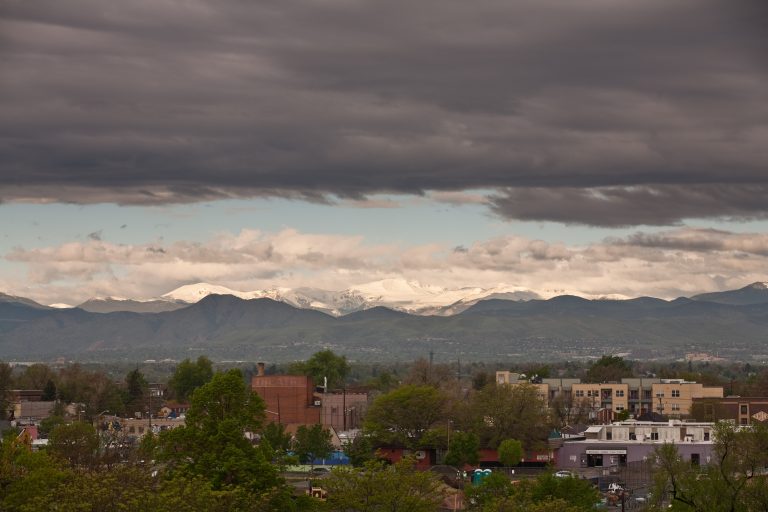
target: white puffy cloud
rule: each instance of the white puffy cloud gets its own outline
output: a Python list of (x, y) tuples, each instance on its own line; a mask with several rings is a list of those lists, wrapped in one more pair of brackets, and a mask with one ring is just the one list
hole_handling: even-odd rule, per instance
[(640, 232), (621, 238), (609, 238), (599, 242), (578, 246), (511, 235), (482, 240), (467, 246), (370, 244), (361, 236), (298, 232), (292, 228), (274, 232), (245, 229), (237, 233), (222, 232), (205, 241), (150, 242), (135, 245), (117, 244), (95, 238), (34, 249), (15, 248), (4, 256), (16, 268), (26, 268), (26, 274), (3, 278), (0, 285), (6, 292), (22, 295), (47, 303), (59, 302), (76, 303), (95, 295), (153, 297), (190, 282), (207, 281), (243, 290), (281, 286), (294, 287), (305, 286), (337, 290), (353, 285), (390, 277), (402, 277), (445, 287), (517, 285), (545, 294), (575, 292), (597, 295), (654, 296), (669, 298), (714, 290), (731, 289), (765, 279), (768, 266), (768, 235), (686, 228), (660, 232)]

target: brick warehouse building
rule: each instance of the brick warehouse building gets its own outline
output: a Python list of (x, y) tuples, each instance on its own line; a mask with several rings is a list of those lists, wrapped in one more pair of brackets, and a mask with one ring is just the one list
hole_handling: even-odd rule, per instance
[(306, 376), (292, 375), (264, 375), (260, 368), (259, 374), (252, 378), (251, 387), (265, 402), (267, 421), (276, 422), (286, 425), (297, 424), (311, 425), (320, 423), (321, 411), (321, 398), (315, 396), (315, 388), (312, 379)]
[(694, 418), (700, 421), (716, 421), (729, 420), (738, 425), (765, 424), (768, 420), (768, 397), (748, 397), (731, 396), (723, 398), (694, 398), (691, 414)]

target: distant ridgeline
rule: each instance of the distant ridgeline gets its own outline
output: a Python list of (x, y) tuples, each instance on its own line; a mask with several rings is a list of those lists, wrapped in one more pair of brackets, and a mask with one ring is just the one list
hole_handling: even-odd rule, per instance
[(685, 353), (698, 352), (735, 360), (763, 359), (768, 338), (768, 287), (762, 282), (737, 290), (668, 301), (647, 297), (625, 300), (590, 300), (568, 295), (545, 300), (516, 301), (496, 299), (482, 300), (453, 316), (415, 315), (378, 306), (338, 317), (265, 298), (246, 300), (229, 295), (209, 295), (198, 302), (155, 313), (119, 312), (101, 313), (76, 308), (53, 309), (22, 298), (0, 295), (0, 359), (47, 360), (64, 357), (86, 360), (110, 360), (171, 357), (178, 359), (203, 353), (225, 359), (288, 361), (305, 358), (325, 346), (356, 360), (382, 361), (414, 359), (433, 351), (437, 360), (522, 360), (569, 359), (626, 351), (634, 359), (682, 357)]

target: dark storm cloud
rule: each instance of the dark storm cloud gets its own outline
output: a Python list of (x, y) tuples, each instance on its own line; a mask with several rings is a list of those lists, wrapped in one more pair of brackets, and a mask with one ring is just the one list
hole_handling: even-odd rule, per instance
[(606, 225), (671, 224), (687, 217), (765, 217), (768, 182), (768, 80), (765, 3), (649, 0), (524, 1), (265, 1), (256, 3), (228, 1), (103, 2), (7, 1), (0, 8), (0, 155), (0, 201), (116, 202), (126, 204), (156, 204), (272, 194), (326, 202), (335, 196), (359, 199), (374, 193), (498, 189), (488, 203), (504, 217)]

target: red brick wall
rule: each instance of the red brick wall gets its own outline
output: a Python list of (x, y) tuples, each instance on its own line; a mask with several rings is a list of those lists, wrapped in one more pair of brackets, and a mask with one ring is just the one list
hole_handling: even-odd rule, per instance
[(252, 390), (261, 396), (266, 404), (268, 421), (286, 424), (313, 424), (320, 423), (320, 416), (321, 408), (314, 405), (314, 386), (311, 378), (304, 376), (281, 376), (253, 376), (252, 381)]

